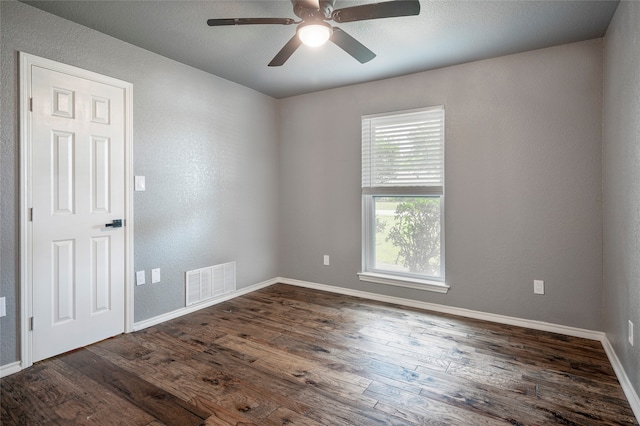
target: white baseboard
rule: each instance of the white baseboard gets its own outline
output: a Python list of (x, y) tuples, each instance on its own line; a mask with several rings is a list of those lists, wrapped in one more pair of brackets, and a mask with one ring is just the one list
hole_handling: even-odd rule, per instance
[(279, 283), (314, 289), (395, 304), (471, 318), (533, 329), (601, 341), (605, 338), (605, 334), (601, 332), (572, 327), (539, 321), (530, 320), (455, 307), (413, 300), (384, 295), (317, 283), (281, 277), (277, 277), (233, 292), (212, 300), (175, 310), (134, 324), (134, 331), (141, 330), (161, 323), (243, 295)]
[(186, 307), (182, 308), (144, 320), (134, 323), (133, 331), (138, 331), (161, 323), (199, 310), (211, 306), (218, 304), (223, 302), (252, 292), (270, 286), (279, 282), (277, 278), (276, 279), (272, 279), (247, 287), (231, 292), (219, 297)]
[(605, 351), (636, 418), (640, 421), (640, 399), (607, 337), (603, 332), (595, 331), (538, 321), (524, 319), (454, 307), (394, 297), (322, 284), (286, 278), (279, 278), (275, 280), (281, 283), (363, 298), (449, 314), (527, 328), (600, 341)]
[(636, 418), (640, 421), (640, 399), (625, 371), (619, 359), (607, 337), (605, 336), (602, 341), (602, 344), (615, 372), (618, 379)]
[(22, 370), (22, 363), (19, 361), (15, 362), (0, 366), (0, 378), (16, 373)]
[(459, 316), (528, 328), (538, 330), (552, 332), (560, 334), (601, 341), (605, 334), (601, 332), (566, 326), (556, 324), (489, 313), (462, 308), (431, 303), (407, 299), (339, 287), (316, 283), (285, 278), (278, 278), (280, 283), (315, 289), (390, 303)]

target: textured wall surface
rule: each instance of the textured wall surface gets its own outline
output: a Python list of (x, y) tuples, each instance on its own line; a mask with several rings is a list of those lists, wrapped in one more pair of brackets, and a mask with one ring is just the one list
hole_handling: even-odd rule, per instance
[[(18, 50), (97, 72), (133, 83), (134, 114), (134, 175), (146, 175), (147, 191), (134, 193), (135, 270), (147, 270), (147, 285), (135, 287), (135, 322), (184, 307), (184, 271), (235, 260), (237, 264), (237, 280), (239, 289), (277, 276), (277, 248), (278, 154), (277, 105), (275, 99), (157, 55), (17, 2), (1, 1), (1, 95), (2, 99), (0, 172), (2, 201), (0, 262), (1, 276), (0, 296), (7, 297), (8, 316), (0, 320), (1, 336), (0, 366), (18, 360), (19, 343), (17, 326), (19, 301), (19, 140), (17, 98)], [(150, 268), (162, 269), (162, 282), (150, 285)]]
[[(597, 330), (602, 330), (601, 118), (602, 114), (602, 40), (593, 40), (417, 74), (289, 98), (281, 100), (281, 273), (286, 277), (511, 316)], [(446, 277), (451, 289), (446, 295), (362, 282), (355, 276), (361, 267), (360, 115), (443, 104), (446, 111)], [(533, 279), (545, 280), (546, 295), (533, 295)], [(322, 254), (331, 255), (331, 266), (322, 266)]]
[[(640, 352), (637, 348), (640, 344), (640, 41), (640, 2), (622, 1), (619, 6), (605, 37), (604, 78), (603, 188), (604, 244), (604, 317), (605, 331), (637, 393), (640, 394)], [(628, 343), (628, 320), (635, 324), (635, 348)]]
[[(139, 321), (180, 308), (184, 304), (183, 275), (186, 270), (234, 260), (238, 262), (238, 287), (281, 276), (482, 311), (602, 331), (602, 99), (602, 40), (588, 41), (276, 101), (258, 93), (159, 56), (17, 2), (2, 1), (1, 7), (0, 214), (0, 296), (7, 297), (8, 316), (0, 319), (0, 366), (18, 360), (19, 250), (19, 148), (17, 96), (18, 50), (129, 81), (134, 85), (134, 174), (147, 176), (147, 192), (135, 193), (135, 270), (146, 269), (162, 267), (162, 283), (135, 287), (135, 321)], [(358, 281), (356, 274), (360, 269), (360, 115), (442, 104), (446, 110), (446, 270), (450, 293), (443, 295)], [(625, 348), (627, 316), (640, 326), (638, 307), (629, 301), (638, 299), (638, 197), (629, 195), (638, 179), (638, 97), (638, 4), (624, 5), (607, 36), (605, 136), (605, 195), (616, 205), (605, 211), (606, 330), (630, 373), (638, 370), (638, 358)], [(533, 279), (545, 279), (546, 295), (533, 296)], [(322, 254), (331, 255), (331, 266), (322, 266)]]

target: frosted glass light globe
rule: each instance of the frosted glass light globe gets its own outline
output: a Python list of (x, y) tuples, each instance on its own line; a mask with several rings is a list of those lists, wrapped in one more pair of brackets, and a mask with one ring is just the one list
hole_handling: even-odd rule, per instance
[(303, 43), (308, 46), (315, 47), (320, 46), (327, 42), (331, 36), (332, 32), (331, 25), (322, 22), (315, 23), (303, 24), (299, 26), (297, 32), (298, 36)]

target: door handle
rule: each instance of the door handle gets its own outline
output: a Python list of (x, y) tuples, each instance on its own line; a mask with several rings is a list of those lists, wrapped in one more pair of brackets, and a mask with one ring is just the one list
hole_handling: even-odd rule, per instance
[(105, 224), (106, 227), (118, 228), (122, 227), (122, 219), (116, 219), (109, 223)]

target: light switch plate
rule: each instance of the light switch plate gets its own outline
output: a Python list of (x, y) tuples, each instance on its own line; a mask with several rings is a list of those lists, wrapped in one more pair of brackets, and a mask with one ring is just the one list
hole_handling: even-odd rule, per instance
[(323, 258), (323, 264), (326, 266), (330, 265), (330, 256), (328, 255), (324, 255)]
[(540, 280), (534, 280), (534, 294), (544, 294), (544, 281)]
[(152, 283), (156, 283), (160, 282), (160, 268), (156, 268), (151, 270), (151, 277)]
[(136, 176), (134, 177), (135, 191), (145, 191), (146, 187), (145, 176)]
[(136, 283), (137, 285), (141, 285), (145, 284), (145, 271), (143, 270), (141, 271), (137, 271), (136, 274)]
[(1, 297), (0, 300), (0, 317), (5, 317), (6, 315), (6, 299), (5, 297)]

